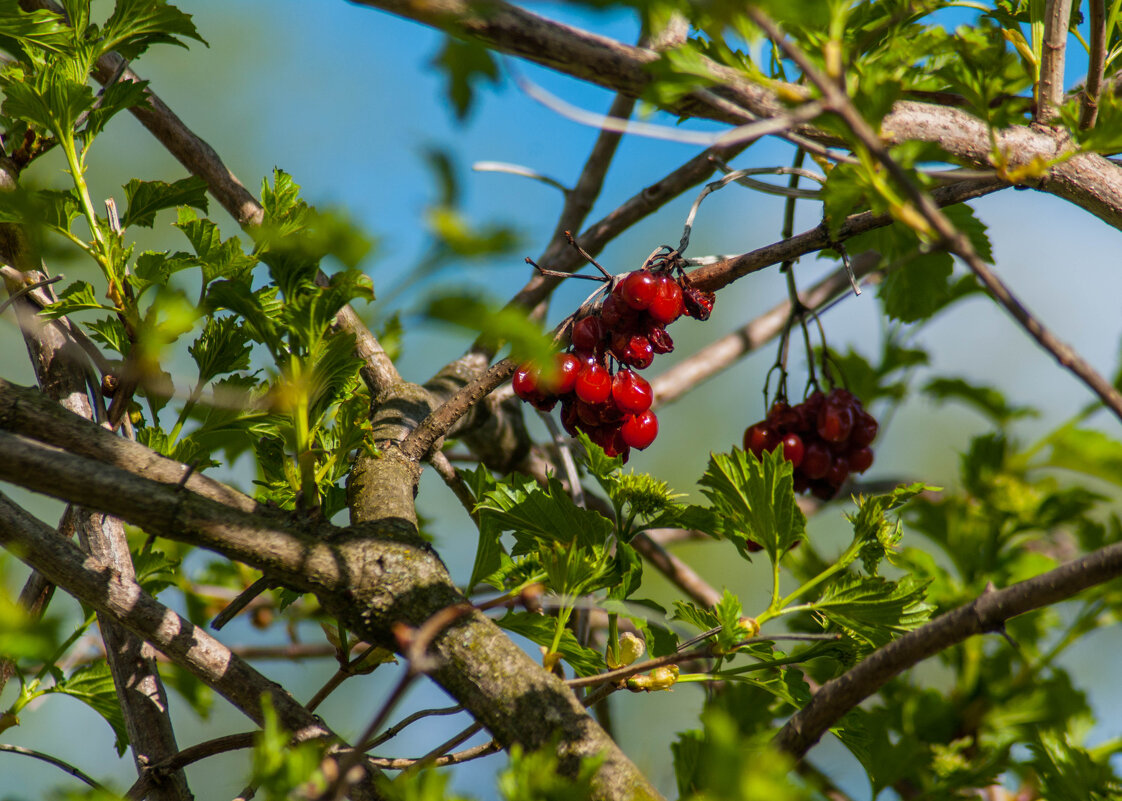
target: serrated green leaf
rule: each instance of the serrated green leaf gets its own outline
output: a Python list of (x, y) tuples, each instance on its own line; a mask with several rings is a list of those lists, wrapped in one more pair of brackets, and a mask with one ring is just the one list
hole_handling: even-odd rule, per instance
[[(467, 586), (469, 591), (500, 568), (504, 552), (500, 537), (502, 529), (490, 515), (477, 512), (479, 535), (479, 539), (470, 578)], [(471, 491), (476, 503), (489, 492), (493, 490), (498, 483), (486, 466), (481, 464), (474, 471), (460, 470), (460, 474)]]
[(993, 264), (992, 246), (989, 239), (986, 226), (977, 216), (970, 206), (961, 203), (948, 206), (942, 209), (944, 215), (948, 217), (958, 230), (968, 238), (974, 250), (980, 258), (988, 263)]
[[(556, 630), (556, 620), (551, 617), (524, 612), (509, 612), (496, 622), (500, 627), (518, 634), (541, 646), (551, 647)], [(571, 630), (565, 629), (562, 635), (559, 651), (578, 676), (592, 676), (607, 669), (601, 654), (580, 644)]]
[(862, 577), (842, 575), (828, 585), (820, 598), (812, 604), (815, 611), (873, 647), (880, 647), (897, 635), (918, 627), (928, 620), (933, 608), (924, 602), (926, 585), (907, 575), (896, 583), (880, 577)]
[(188, 38), (207, 44), (199, 34), (190, 16), (163, 0), (117, 0), (113, 13), (103, 26), (100, 44), (101, 52), (115, 50), (126, 59), (134, 59), (154, 44), (171, 44), (183, 47), (187, 46), (181, 39)]
[(950, 292), (949, 280), (953, 270), (953, 261), (949, 253), (942, 251), (934, 251), (917, 255), (889, 272), (878, 291), (886, 312), (891, 318), (910, 323), (930, 316), (945, 305)]
[(881, 562), (893, 553), (901, 538), (900, 523), (886, 519), (886, 513), (902, 506), (912, 498), (925, 491), (934, 491), (940, 489), (919, 483), (897, 486), (892, 492), (860, 499), (857, 513), (847, 516), (854, 528), (854, 542), (857, 547), (857, 552), (847, 551), (848, 560), (842, 560), (842, 566), (846, 566), (859, 556), (868, 575), (876, 575)]
[(733, 540), (747, 558), (747, 540), (763, 546), (773, 563), (805, 535), (806, 519), (797, 504), (793, 488), (793, 467), (778, 451), (764, 454), (762, 461), (750, 453), (735, 449), (730, 454), (712, 454), (706, 471), (699, 482), (702, 491), (711, 502), (719, 520), (720, 533)]
[(17, 53), (25, 47), (39, 48), (58, 53), (64, 52), (72, 41), (73, 33), (62, 21), (58, 15), (48, 10), (24, 11), (16, 0), (5, 0), (0, 5), (0, 47), (9, 52)]
[(149, 82), (124, 80), (115, 82), (103, 91), (99, 104), (91, 111), (83, 128), (83, 133), (87, 140), (101, 132), (116, 114), (134, 108), (145, 108), (149, 106), (147, 91)]
[(71, 136), (75, 122), (82, 113), (92, 108), (94, 101), (92, 88), (65, 75), (62, 70), (54, 70), (37, 76), (35, 82), (9, 82), (4, 87), (5, 99), (2, 108), (5, 116), (20, 119), (51, 132), (57, 139)]
[(687, 622), (702, 631), (707, 631), (721, 626), (721, 622), (716, 613), (711, 610), (703, 608), (693, 602), (676, 599), (673, 603), (675, 609), (673, 619)]
[(445, 40), (443, 48), (431, 64), (441, 70), (445, 75), (447, 83), (447, 92), (458, 120), (463, 121), (470, 111), (474, 97), (474, 89), (483, 79), (495, 85), (500, 79), (497, 65), (489, 50), (476, 42), (463, 40), (448, 36)]
[(210, 284), (207, 291), (206, 306), (212, 312), (223, 308), (228, 309), (244, 319), (255, 339), (269, 347), (275, 354), (281, 352), (281, 342), (277, 319), (281, 311), (281, 304), (276, 300), (276, 287), (265, 287), (254, 293), (245, 282), (236, 280), (219, 280)]
[(577, 506), (556, 478), (551, 478), (546, 488), (536, 484), (531, 488), (500, 484), (481, 499), (477, 509), (491, 514), (499, 525), (512, 532), (524, 552), (533, 550), (539, 541), (562, 544), (574, 544), (587, 547), (603, 546), (614, 531), (614, 524), (598, 512)]
[(79, 311), (90, 310), (102, 310), (115, 311), (111, 308), (97, 301), (92, 285), (84, 281), (75, 281), (59, 294), (59, 300), (43, 309), (40, 315), (48, 319), (53, 319)]
[(71, 675), (51, 689), (51, 692), (61, 693), (78, 699), (100, 714), (112, 728), (116, 736), (116, 748), (119, 756), (123, 755), (128, 746), (128, 739), (123, 715), (109, 667), (106, 661), (95, 661), (77, 668)]
[(232, 316), (217, 317), (212, 317), (207, 320), (203, 330), (188, 349), (198, 368), (200, 385), (219, 375), (249, 369), (250, 345), (251, 337), (237, 318)]
[(163, 181), (142, 181), (138, 179), (131, 179), (124, 187), (128, 207), (121, 219), (123, 227), (135, 226), (152, 227), (157, 211), (186, 205), (200, 210), (205, 213), (208, 209), (207, 186), (204, 180), (196, 176), (191, 176), (169, 184)]
[(219, 278), (235, 280), (247, 279), (257, 260), (246, 254), (239, 239), (235, 236), (223, 241), (218, 228), (212, 221), (198, 218), (195, 212), (188, 207), (180, 207), (176, 224), (190, 242), (197, 256), (202, 269), (204, 282), (208, 283)]
[(147, 550), (133, 555), (133, 560), (136, 580), (147, 593), (154, 597), (160, 592), (170, 586), (175, 586), (177, 577), (178, 559), (170, 558), (161, 551)]

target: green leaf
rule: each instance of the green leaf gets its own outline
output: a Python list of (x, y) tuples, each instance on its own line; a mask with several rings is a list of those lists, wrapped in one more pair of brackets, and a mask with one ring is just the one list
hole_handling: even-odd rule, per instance
[(119, 756), (123, 755), (128, 746), (128, 739), (123, 715), (109, 667), (107, 662), (99, 660), (79, 667), (66, 679), (53, 687), (51, 691), (61, 693), (78, 699), (100, 714), (112, 728), (116, 736), (116, 748)]
[(958, 230), (968, 238), (975, 251), (980, 258), (988, 263), (993, 264), (992, 246), (989, 239), (986, 226), (976, 215), (973, 209), (965, 204), (955, 204), (942, 209), (944, 215), (948, 217)]
[(59, 645), (58, 634), (58, 620), (54, 618), (35, 618), (30, 615), (25, 607), (4, 595), (0, 595), (0, 654), (11, 660), (30, 660), (44, 662), (54, 655)]
[(706, 471), (699, 482), (702, 491), (710, 501), (719, 519), (720, 534), (733, 540), (747, 559), (747, 544), (749, 540), (763, 546), (773, 564), (793, 545), (804, 536), (807, 520), (797, 504), (793, 488), (793, 467), (778, 451), (764, 454), (762, 461), (750, 454), (735, 448), (730, 454), (712, 454)]
[(920, 483), (896, 487), (892, 492), (860, 499), (858, 513), (847, 516), (854, 528), (854, 543), (860, 546), (854, 557), (860, 555), (866, 574), (876, 575), (881, 561), (893, 553), (901, 538), (899, 522), (886, 519), (886, 513), (902, 506), (912, 498), (926, 491), (935, 491), (939, 489)]
[[(57, 14), (45, 9), (27, 12), (21, 9), (17, 0), (4, 0), (0, 5), (0, 48), (14, 53), (25, 47), (38, 48), (58, 53), (65, 51), (70, 44), (73, 37), (72, 31), (65, 25)], [(14, 47), (17, 42), (20, 47)]]
[(168, 587), (177, 585), (177, 569), (179, 565), (179, 559), (170, 558), (161, 551), (146, 550), (133, 555), (134, 567), (137, 581), (146, 592), (154, 597), (160, 592)]
[(531, 318), (528, 312), (521, 308), (497, 303), (476, 295), (467, 294), (462, 290), (438, 295), (428, 303), (425, 313), (428, 318), (459, 326), (480, 334), (485, 341), (495, 348), (501, 347), (501, 343), (507, 342), (511, 343), (511, 358), (519, 362), (550, 363), (554, 358), (554, 347), (542, 330), (539, 322)]
[(55, 319), (78, 311), (91, 310), (102, 310), (115, 311), (110, 307), (96, 301), (92, 285), (84, 281), (75, 281), (60, 293), (58, 301), (45, 308), (40, 314), (47, 319)]
[(152, 227), (156, 213), (161, 210), (181, 206), (189, 206), (206, 212), (208, 208), (207, 186), (204, 180), (196, 176), (191, 176), (169, 184), (162, 181), (142, 181), (138, 179), (131, 179), (124, 187), (128, 206), (121, 220), (122, 226), (127, 227), (137, 225), (144, 227)]
[(1003, 426), (1014, 420), (1026, 417), (1038, 416), (1038, 412), (1030, 407), (1010, 405), (1001, 393), (996, 389), (957, 378), (934, 378), (924, 386), (923, 391), (938, 401), (960, 400), (989, 418), (998, 426)]
[(168, 285), (171, 275), (194, 266), (195, 262), (190, 256), (181, 252), (174, 253), (146, 251), (137, 257), (133, 270), (128, 276), (128, 280), (138, 297), (151, 287), (163, 288)]
[(878, 290), (886, 312), (890, 317), (905, 322), (914, 322), (932, 315), (946, 304), (950, 291), (950, 279), (953, 269), (953, 261), (949, 253), (941, 250), (918, 255), (890, 271)]
[(60, 70), (50, 70), (41, 74), (32, 82), (10, 82), (3, 85), (5, 97), (2, 109), (5, 116), (20, 119), (51, 132), (57, 138), (64, 139), (71, 136), (75, 122), (82, 113), (92, 108), (94, 101), (92, 88), (67, 76)]
[(918, 627), (927, 621), (933, 609), (924, 602), (926, 585), (907, 575), (898, 582), (891, 582), (881, 577), (861, 577), (842, 575), (828, 585), (822, 595), (813, 605), (814, 609), (831, 622), (848, 631), (874, 648), (884, 645), (895, 636)]
[(185, 13), (161, 0), (117, 0), (114, 11), (102, 28), (101, 53), (115, 50), (126, 59), (134, 59), (154, 44), (172, 44), (182, 47), (187, 47), (181, 38), (189, 38), (207, 44), (198, 33), (190, 15)]
[(499, 776), (498, 785), (504, 801), (583, 801), (594, 796), (594, 777), (605, 759), (603, 755), (580, 758), (579, 770), (573, 776), (573, 767), (562, 767), (561, 758), (557, 746), (559, 735), (555, 735), (551, 744), (532, 752), (525, 752), (521, 745), (515, 744), (510, 750), (510, 762), (506, 770)]
[(474, 97), (474, 88), (482, 80), (486, 80), (493, 84), (498, 84), (499, 80), (498, 68), (494, 58), (487, 48), (475, 42), (462, 40), (448, 36), (441, 51), (431, 64), (444, 72), (447, 80), (447, 92), (458, 120), (463, 121), (469, 113)]
[(222, 308), (229, 309), (242, 317), (247, 323), (254, 338), (269, 347), (274, 354), (281, 353), (281, 336), (278, 330), (280, 303), (276, 300), (276, 287), (265, 287), (254, 293), (245, 282), (234, 280), (220, 280), (210, 284), (207, 291), (206, 306), (212, 312)]
[(1049, 454), (1043, 465), (1065, 469), (1092, 476), (1122, 486), (1122, 443), (1099, 431), (1067, 425), (1048, 436), (1045, 441), (1050, 447)]
[[(551, 647), (556, 629), (556, 620), (551, 617), (525, 612), (509, 612), (495, 622), (501, 627), (520, 635), (541, 646)], [(603, 671), (607, 668), (600, 653), (581, 645), (571, 630), (565, 629), (562, 635), (559, 650), (563, 657), (579, 676), (591, 676)]]
[(1095, 759), (1088, 751), (1071, 745), (1062, 733), (1038, 732), (1034, 742), (1028, 743), (1033, 755), (1031, 764), (1040, 780), (1041, 797), (1054, 801), (1105, 801), (1119, 797), (1122, 792), (1122, 784), (1115, 775), (1108, 759)]
[(515, 230), (507, 226), (492, 223), (476, 226), (459, 210), (449, 206), (438, 206), (428, 210), (426, 217), (430, 232), (447, 254), (462, 258), (478, 258), (505, 254), (514, 250), (520, 244), (520, 239)]
[(219, 375), (249, 369), (250, 346), (251, 338), (244, 326), (235, 316), (226, 316), (218, 318), (212, 317), (207, 319), (204, 329), (188, 349), (198, 368), (200, 385)]
[(534, 550), (540, 541), (565, 545), (573, 544), (586, 547), (603, 546), (614, 531), (614, 524), (598, 512), (577, 506), (556, 478), (551, 478), (546, 488), (536, 485), (532, 487), (497, 484), (495, 489), (486, 493), (477, 506), (477, 510), (489, 513), (498, 525), (513, 532), (522, 553)]
[(87, 141), (101, 132), (112, 118), (122, 111), (140, 107), (149, 107), (147, 90), (149, 81), (120, 80), (103, 90), (100, 102), (89, 114), (83, 131)]
[(184, 668), (172, 662), (159, 662), (158, 666), (160, 675), (164, 683), (182, 697), (199, 718), (207, 721), (213, 708), (215, 695), (211, 688), (194, 675)]
[(197, 256), (202, 269), (204, 282), (209, 283), (217, 278), (236, 279), (248, 278), (250, 272), (256, 263), (256, 259), (246, 254), (239, 239), (235, 236), (223, 241), (218, 228), (212, 221), (198, 218), (194, 211), (187, 207), (180, 206), (176, 225), (189, 240)]
[[(500, 568), (504, 552), (500, 537), (502, 530), (501, 525), (489, 514), (478, 512), (479, 532), (479, 540), (470, 578), (467, 586), (469, 591)], [(460, 474), (471, 491), (476, 503), (496, 487), (497, 483), (488, 468), (481, 464), (473, 471), (459, 470)]]

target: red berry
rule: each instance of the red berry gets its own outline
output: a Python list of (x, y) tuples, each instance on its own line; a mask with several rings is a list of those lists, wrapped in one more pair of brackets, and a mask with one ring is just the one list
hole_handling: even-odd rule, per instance
[(779, 445), (780, 438), (777, 432), (768, 426), (765, 422), (761, 421), (751, 426), (745, 431), (744, 440), (744, 449), (751, 452), (759, 459), (764, 451), (770, 452)]
[(619, 360), (625, 364), (638, 369), (643, 369), (649, 366), (653, 361), (654, 352), (651, 343), (646, 337), (637, 334), (631, 335), (617, 333), (613, 336), (611, 348), (612, 352)]
[(610, 332), (621, 330), (632, 327), (637, 317), (637, 312), (625, 303), (618, 295), (613, 293), (606, 297), (601, 307), (600, 317), (603, 328)]
[(575, 387), (576, 379), (583, 366), (579, 358), (571, 353), (566, 353), (557, 355), (556, 364), (556, 374), (549, 388), (555, 395), (564, 395), (572, 392)]
[(848, 477), (850, 468), (848, 461), (843, 457), (837, 457), (833, 461), (825, 477), (827, 482), (832, 486), (836, 488), (840, 487)]
[(628, 306), (636, 310), (647, 310), (657, 295), (658, 286), (655, 278), (648, 270), (637, 270), (627, 275), (620, 283), (619, 287), (620, 296)]
[(873, 452), (869, 447), (865, 446), (851, 451), (847, 454), (846, 459), (852, 472), (861, 473), (865, 472), (873, 463)]
[(620, 430), (623, 440), (628, 446), (641, 450), (649, 446), (657, 436), (658, 430), (658, 421), (653, 412), (648, 410), (628, 418), (623, 424)]
[(657, 322), (665, 325), (674, 322), (684, 311), (683, 294), (680, 286), (668, 275), (664, 273), (657, 276), (657, 282), (656, 293), (647, 310), (649, 315)]
[(540, 372), (531, 364), (524, 364), (516, 369), (512, 381), (513, 388), (517, 396), (524, 401), (532, 401), (539, 393), (538, 381)]
[(848, 439), (852, 429), (854, 416), (851, 408), (847, 405), (842, 405), (832, 402), (827, 402), (819, 412), (817, 423), (817, 429), (820, 436), (829, 442), (840, 443)]
[(573, 401), (567, 399), (562, 402), (561, 417), (562, 426), (570, 436), (576, 436), (578, 428), (578, 409), (579, 401)]
[(701, 321), (707, 320), (710, 316), (715, 299), (715, 293), (696, 289), (688, 285), (682, 287), (684, 310), (687, 315)]
[(590, 404), (597, 404), (607, 400), (611, 393), (612, 378), (608, 370), (598, 364), (591, 364), (584, 367), (577, 377), (575, 384), (575, 392), (578, 398)]
[(653, 390), (647, 381), (630, 370), (622, 369), (616, 375), (613, 380), (612, 393), (612, 400), (619, 409), (630, 414), (639, 414), (649, 409), (653, 401)]
[(650, 343), (654, 354), (662, 354), (672, 352), (674, 348), (674, 344), (672, 339), (663, 326), (653, 320), (649, 320), (647, 325), (643, 328), (643, 334)]
[(878, 431), (878, 423), (872, 415), (862, 409), (857, 412), (850, 438), (852, 444), (859, 447), (865, 447), (872, 443), (876, 436)]
[(784, 458), (791, 463), (797, 469), (803, 461), (805, 452), (804, 444), (800, 436), (794, 433), (789, 433), (782, 440)]
[(578, 350), (585, 351), (595, 351), (601, 342), (602, 334), (600, 319), (592, 314), (578, 320), (574, 323), (570, 337), (573, 347)]
[(824, 478), (831, 467), (831, 457), (827, 448), (821, 442), (814, 440), (805, 444), (803, 458), (800, 466), (802, 471), (808, 479), (815, 480)]

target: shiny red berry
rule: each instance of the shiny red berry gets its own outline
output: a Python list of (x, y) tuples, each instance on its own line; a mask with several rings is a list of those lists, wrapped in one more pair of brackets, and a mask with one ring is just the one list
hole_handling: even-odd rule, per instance
[(532, 364), (524, 364), (517, 368), (512, 379), (512, 383), (516, 396), (525, 401), (533, 401), (539, 393), (539, 372)]
[(851, 451), (847, 454), (846, 459), (852, 472), (861, 473), (865, 472), (873, 464), (873, 452), (869, 447), (865, 446)]
[(608, 370), (598, 364), (585, 365), (577, 377), (574, 389), (578, 398), (590, 404), (597, 404), (607, 400), (611, 393), (612, 378)]
[(619, 409), (630, 414), (639, 414), (649, 409), (653, 401), (653, 390), (647, 381), (630, 370), (622, 369), (616, 375), (613, 380), (612, 391), (612, 400)]
[(872, 443), (876, 436), (878, 431), (878, 423), (872, 415), (862, 409), (857, 412), (850, 437), (850, 441), (854, 446), (863, 447), (867, 446)]
[(647, 308), (648, 313), (656, 322), (666, 325), (673, 322), (684, 313), (685, 309), (681, 287), (669, 275), (662, 273), (656, 277), (656, 295)]
[(825, 477), (826, 481), (832, 486), (836, 488), (840, 487), (848, 477), (850, 470), (850, 466), (847, 460), (843, 457), (835, 457)]
[(573, 347), (578, 350), (585, 351), (595, 351), (602, 339), (602, 331), (600, 319), (592, 314), (579, 319), (574, 323), (570, 337)]
[(744, 433), (744, 449), (753, 453), (759, 459), (764, 451), (769, 452), (779, 445), (781, 439), (776, 431), (769, 426), (765, 422), (761, 421), (749, 427)]
[(794, 433), (789, 433), (782, 439), (783, 451), (783, 455), (786, 460), (792, 463), (793, 467), (798, 468), (804, 459), (805, 449), (803, 441), (799, 435)]
[(817, 429), (820, 436), (827, 441), (833, 443), (841, 443), (848, 439), (852, 429), (854, 416), (851, 407), (828, 401), (819, 412), (817, 423)]
[(657, 436), (658, 430), (658, 422), (656, 416), (649, 409), (639, 414), (628, 418), (623, 424), (620, 430), (623, 440), (628, 446), (641, 450), (649, 446)]
[(556, 364), (556, 372), (549, 388), (555, 395), (566, 395), (574, 390), (577, 377), (584, 365), (578, 357), (570, 353), (565, 353), (557, 355)]
[(657, 282), (653, 274), (645, 270), (637, 270), (627, 275), (620, 283), (620, 296), (628, 306), (636, 310), (647, 310), (655, 298), (658, 290)]

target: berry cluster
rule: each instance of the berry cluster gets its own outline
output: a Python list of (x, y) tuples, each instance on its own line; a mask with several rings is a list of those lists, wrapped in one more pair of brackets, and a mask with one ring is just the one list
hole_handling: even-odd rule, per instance
[(794, 489), (798, 492), (808, 491), (824, 501), (832, 498), (851, 473), (863, 473), (874, 462), (870, 445), (876, 436), (878, 428), (877, 421), (863, 409), (861, 402), (845, 389), (835, 388), (827, 396), (817, 390), (803, 402), (792, 407), (783, 401), (777, 401), (769, 411), (766, 419), (749, 426), (744, 433), (744, 448), (758, 456), (765, 451), (771, 452), (782, 443), (784, 457), (794, 465)]
[(614, 280), (612, 289), (600, 305), (574, 321), (570, 336), (571, 350), (557, 355), (553, 376), (547, 379), (536, 365), (524, 364), (514, 374), (513, 387), (517, 396), (540, 410), (549, 412), (560, 399), (562, 424), (571, 436), (582, 430), (610, 456), (628, 458), (631, 448), (642, 450), (652, 443), (658, 432), (658, 420), (650, 408), (654, 397), (650, 384), (634, 371), (649, 367), (655, 355), (672, 352), (674, 344), (665, 327), (684, 314), (702, 320), (709, 318), (715, 295), (691, 286), (684, 275), (674, 278), (669, 270), (639, 269)]

